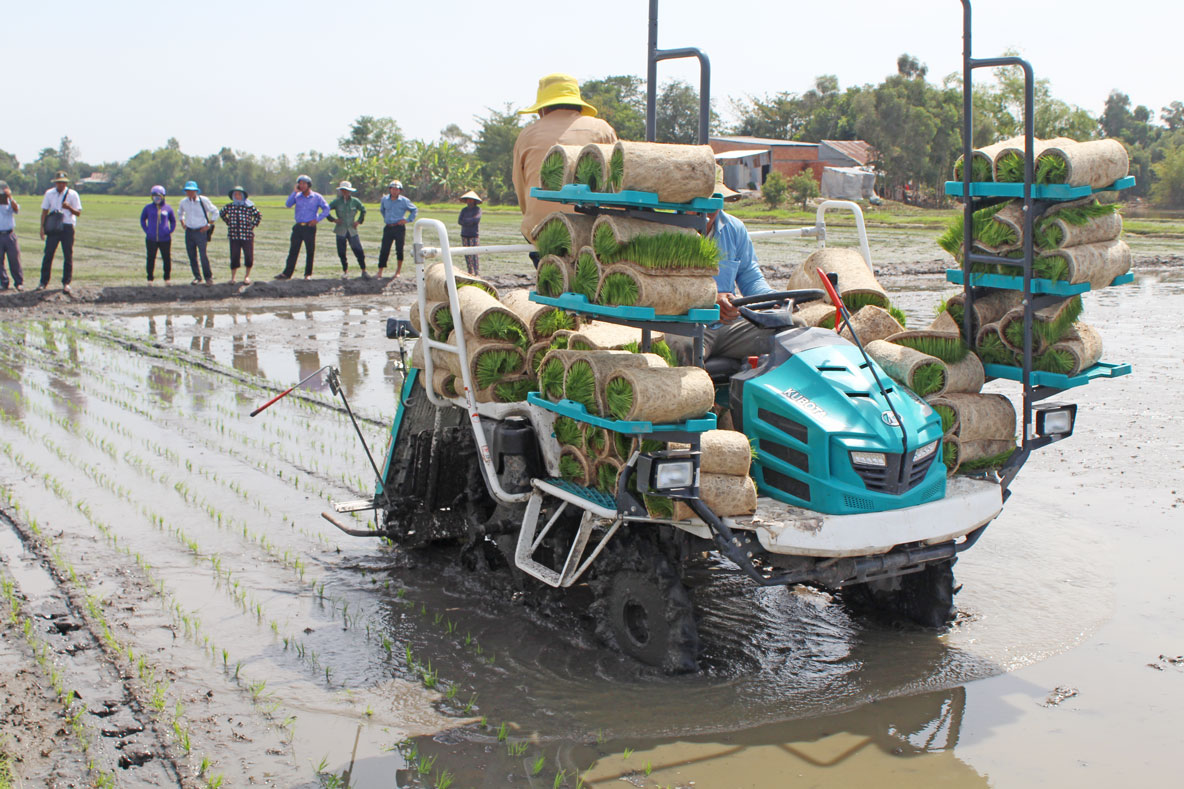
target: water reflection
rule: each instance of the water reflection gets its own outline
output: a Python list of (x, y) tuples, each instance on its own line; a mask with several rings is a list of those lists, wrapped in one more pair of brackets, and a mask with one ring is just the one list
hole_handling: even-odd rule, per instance
[(13, 328), (6, 332), (6, 337), (12, 341), (13, 347), (4, 346), (3, 366), (0, 366), (0, 410), (8, 417), (18, 420), (24, 419), (24, 389), (21, 381), (25, 374), (24, 355), (16, 351), (26, 344), (25, 323), (14, 323)]

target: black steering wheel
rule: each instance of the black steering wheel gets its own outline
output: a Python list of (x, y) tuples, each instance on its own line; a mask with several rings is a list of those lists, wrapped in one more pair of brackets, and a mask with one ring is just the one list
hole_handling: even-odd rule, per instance
[(765, 293), (732, 300), (732, 304), (738, 308), (741, 316), (759, 328), (778, 329), (793, 327), (791, 314), (794, 305), (819, 300), (826, 297), (825, 291), (820, 289), (799, 289), (795, 290)]

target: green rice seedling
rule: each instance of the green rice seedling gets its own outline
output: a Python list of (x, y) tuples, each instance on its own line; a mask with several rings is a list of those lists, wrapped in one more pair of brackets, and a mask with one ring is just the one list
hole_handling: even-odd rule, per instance
[[(645, 507), (652, 517), (663, 519), (672, 519), (674, 512), (673, 500), (663, 497), (644, 495), (644, 501)], [(624, 757), (628, 759), (628, 754)]]
[(556, 297), (563, 293), (563, 274), (560, 268), (561, 263), (551, 260), (540, 263), (537, 278), (537, 291), (545, 297)]
[(864, 306), (871, 305), (887, 309), (890, 305), (890, 301), (885, 296), (875, 293), (843, 293), (841, 297), (848, 310), (852, 313), (857, 311)]
[(496, 311), (488, 314), (482, 319), (477, 329), (480, 336), (487, 339), (510, 342), (520, 347), (525, 347), (529, 342), (529, 338), (520, 321), (516, 316), (504, 312)]
[(556, 418), (554, 425), (554, 434), (558, 443), (562, 445), (568, 445), (583, 448), (583, 433), (579, 423), (567, 416), (560, 416)]
[(562, 257), (566, 257), (572, 254), (572, 240), (571, 235), (563, 221), (556, 218), (542, 225), (534, 241), (537, 250), (540, 256), (555, 255)]
[(955, 412), (947, 405), (937, 404), (932, 406), (941, 418), (941, 422), (943, 434), (948, 432), (953, 426), (955, 418)]
[(424, 755), (419, 758), (417, 766), (418, 772), (422, 775), (430, 774), (437, 758), (435, 755)]
[(484, 389), (497, 383), (510, 374), (517, 368), (520, 360), (518, 355), (508, 350), (493, 349), (482, 353), (476, 362), (476, 381), (478, 388)]
[(559, 461), (559, 470), (560, 476), (563, 480), (574, 483), (582, 481), (583, 475), (583, 470), (579, 462), (574, 458), (569, 455), (562, 455)]
[(897, 344), (908, 347), (951, 364), (961, 361), (969, 352), (969, 347), (961, 337), (914, 336), (916, 337), (900, 337), (892, 341)]
[(899, 308), (893, 305), (889, 305), (888, 310), (889, 314), (903, 327), (907, 327), (907, 315)]
[(584, 252), (577, 257), (572, 281), (570, 284), (572, 292), (583, 295), (591, 302), (595, 300), (596, 295), (599, 284), (599, 270), (592, 254)]
[(627, 460), (632, 450), (633, 444), (633, 437), (626, 434), (612, 432), (611, 435), (616, 453), (622, 459)]
[(458, 288), (463, 287), (478, 287), (496, 298), (498, 295), (495, 288), (487, 283), (478, 281), (458, 281), (456, 284)]
[(958, 463), (958, 445), (953, 442), (943, 442), (942, 448), (943, 460), (948, 469), (952, 469), (956, 467)]
[(835, 327), (836, 316), (834, 312), (830, 312), (819, 321), (818, 326), (819, 328), (834, 329)]
[(569, 341), (569, 350), (578, 351), (588, 351), (594, 349), (587, 342), (580, 340), (576, 340), (572, 341)]
[(539, 755), (531, 766), (531, 776), (537, 776), (542, 771), (546, 763), (546, 759), (545, 755)]
[(556, 151), (545, 157), (540, 167), (540, 185), (544, 190), (555, 191), (560, 189), (563, 185), (563, 179), (565, 164), (565, 156), (560, 152)]
[(553, 336), (548, 350), (564, 350), (568, 349), (569, 339), (568, 335)]
[(946, 372), (944, 366), (937, 364), (926, 364), (920, 366), (914, 371), (911, 382), (913, 391), (923, 397), (938, 391), (945, 385)]
[(596, 489), (607, 494), (613, 494), (615, 491), (617, 471), (610, 464), (604, 463), (597, 467), (597, 471), (595, 483)]
[(615, 192), (620, 191), (623, 175), (624, 163), (623, 158), (623, 151), (615, 147), (609, 161), (609, 178), (611, 191)]
[(525, 742), (520, 742), (516, 743), (506, 743), (507, 755), (511, 758), (523, 755), (529, 747), (529, 743)]
[[(674, 367), (679, 366), (678, 361), (673, 352), (665, 340), (659, 339), (651, 342), (650, 352), (659, 356), (666, 362), (668, 366)], [(623, 350), (627, 350), (633, 353), (641, 353), (640, 343), (636, 340), (630, 342), (623, 346)]]
[(1063, 375), (1070, 373), (1074, 365), (1074, 357), (1069, 352), (1055, 348), (1049, 348), (1044, 353), (1040, 354), (1033, 359), (1033, 369)]
[(1015, 452), (1015, 446), (1005, 451), (991, 456), (965, 462), (959, 467), (959, 471), (971, 472), (992, 469), (996, 469), (1003, 466)]
[(495, 385), (495, 398), (500, 402), (507, 403), (525, 401), (528, 393), (535, 390), (537, 383), (532, 379), (520, 379), (512, 381), (502, 382)]
[(1049, 154), (1039, 158), (1036, 163), (1036, 172), (1035, 179), (1037, 184), (1063, 184), (1067, 176), (1067, 161), (1059, 155)]
[(437, 328), (436, 340), (445, 341), (454, 328), (454, 324), (450, 308), (444, 307), (435, 312), (435, 324)]
[(622, 756), (623, 760), (628, 760), (634, 752), (634, 749), (627, 747), (625, 747), (623, 751)]
[[(956, 258), (961, 259), (962, 254), (964, 222), (963, 218), (960, 214), (951, 220), (946, 230), (938, 239), (939, 246)], [(975, 239), (981, 240), (989, 225), (999, 225), (991, 220), (1008, 203), (1004, 202), (978, 210), (972, 216), (972, 232)]]
[(434, 789), (450, 789), (454, 781), (454, 777), (452, 773), (446, 769), (441, 772), (438, 772), (434, 780)]
[(594, 235), (593, 244), (597, 259), (605, 266), (621, 261), (629, 261), (643, 267), (659, 270), (674, 269), (712, 269), (718, 265), (719, 249), (714, 240), (699, 235), (666, 231), (648, 235), (636, 236), (619, 245), (609, 225), (601, 224)]
[(499, 726), (497, 732), (497, 736), (498, 742), (503, 742), (507, 739), (508, 733), (508, 724), (503, 721)]
[(539, 348), (529, 360), (530, 368), (530, 372), (537, 377), (539, 373), (539, 368), (542, 362), (549, 350), (548, 348)]
[[(988, 182), (992, 181), (993, 176), (991, 163), (985, 159), (978, 157), (972, 157), (971, 180), (977, 182), (983, 181)], [(958, 161), (955, 165), (955, 179), (960, 181), (963, 177), (963, 161)]]
[(560, 309), (551, 309), (544, 313), (536, 323), (536, 329), (540, 337), (546, 337), (554, 335), (557, 331), (572, 330), (576, 327), (576, 319), (572, 314)]
[(590, 413), (594, 413), (596, 408), (595, 396), (596, 384), (595, 375), (590, 364), (585, 361), (577, 361), (572, 363), (568, 369), (564, 382), (564, 393), (566, 398), (582, 404)]
[(566, 769), (560, 769), (558, 773), (555, 776), (553, 782), (553, 789), (559, 789), (560, 786), (562, 786), (566, 779)]
[(610, 414), (617, 419), (622, 420), (627, 417), (634, 403), (634, 393), (632, 384), (623, 377), (616, 377), (607, 383), (605, 393), (606, 405)]
[(1067, 260), (1060, 256), (1039, 257), (1033, 261), (1033, 277), (1058, 281), (1067, 280), (1069, 272), (1069, 265)]
[(597, 302), (609, 306), (635, 306), (640, 295), (638, 283), (631, 277), (619, 271), (605, 276), (599, 290)]
[(609, 185), (604, 182), (604, 171), (600, 159), (590, 154), (579, 158), (574, 169), (573, 182), (577, 184), (586, 184), (594, 192), (608, 191)]
[(469, 714), (472, 710), (475, 704), (477, 694), (474, 693), (466, 703), (462, 711), (464, 715), (465, 714)]
[(565, 373), (563, 362), (558, 359), (552, 359), (539, 369), (539, 383), (540, 391), (546, 396), (553, 399), (562, 399), (564, 392), (563, 382)]
[[(1032, 327), (1033, 335), (1039, 338), (1045, 345), (1051, 345), (1060, 340), (1069, 329), (1081, 317), (1083, 306), (1080, 296), (1074, 296), (1067, 305), (1053, 321), (1032, 321)], [(1012, 322), (1006, 328), (1007, 339), (1016, 347), (1023, 347), (1023, 323), (1020, 319)]]
[(651, 775), (652, 771), (652, 765), (650, 761), (647, 761), (643, 768), (644, 773), (647, 777)]
[(1023, 153), (1012, 151), (999, 159), (996, 168), (996, 180), (1000, 182), (1023, 182), (1025, 162)]
[(598, 454), (604, 450), (605, 444), (605, 434), (602, 430), (589, 427), (585, 436), (585, 445), (589, 451)]

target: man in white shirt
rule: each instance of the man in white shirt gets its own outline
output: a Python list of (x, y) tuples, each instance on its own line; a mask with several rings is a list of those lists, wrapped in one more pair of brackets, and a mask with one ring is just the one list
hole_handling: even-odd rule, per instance
[[(63, 291), (69, 294), (73, 267), (73, 248), (76, 222), (83, 209), (77, 192), (68, 188), (69, 178), (65, 172), (59, 170), (53, 180), (54, 186), (45, 193), (41, 206), (40, 236), (45, 243), (40, 282), (37, 290), (44, 290), (48, 285), (52, 269), (52, 262), (59, 244), (63, 253)], [(47, 229), (47, 220), (52, 214), (55, 218)]]
[(23, 290), (23, 276), (20, 258), (20, 252), (15, 227), (15, 217), (21, 209), (12, 195), (8, 183), (0, 179), (0, 290), (8, 290), (9, 280), (5, 270), (5, 257), (12, 275), (12, 283), (17, 291)]
[[(186, 197), (182, 199), (176, 209), (177, 216), (185, 231), (185, 245), (194, 278), (192, 284), (200, 284), (203, 280), (207, 286), (212, 285), (213, 280), (211, 267), (207, 252), (207, 245), (215, 222), (219, 216), (218, 210), (207, 197), (201, 195), (197, 182), (190, 180), (184, 186)], [(198, 265), (199, 254), (201, 265), (200, 271)]]

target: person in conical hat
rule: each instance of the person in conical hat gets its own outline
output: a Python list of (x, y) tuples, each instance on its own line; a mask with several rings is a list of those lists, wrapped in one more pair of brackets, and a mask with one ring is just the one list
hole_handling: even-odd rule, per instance
[[(470, 190), (459, 197), (466, 205), (461, 209), (458, 219), (461, 230), (462, 245), (466, 247), (474, 247), (479, 246), (479, 225), (482, 213), (479, 203), (483, 202), (481, 197), (474, 191)], [(474, 276), (479, 275), (479, 260), (477, 255), (465, 255), (466, 266), (469, 274)]]
[(342, 180), (337, 188), (337, 196), (330, 204), (329, 221), (335, 225), (336, 246), (342, 268), (342, 279), (347, 278), (348, 274), (347, 244), (353, 252), (359, 267), (362, 278), (369, 278), (366, 268), (364, 251), (360, 240), (359, 227), (365, 221), (366, 209), (363, 203), (354, 196), (355, 190), (350, 181)]

